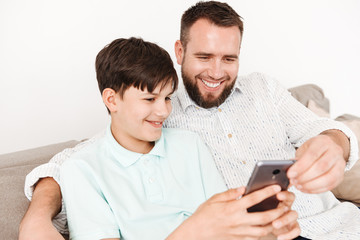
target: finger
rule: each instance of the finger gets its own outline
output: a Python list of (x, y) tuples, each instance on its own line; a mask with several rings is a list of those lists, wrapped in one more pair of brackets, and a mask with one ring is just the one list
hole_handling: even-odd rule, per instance
[(273, 226), (270, 224), (268, 224), (263, 226), (255, 225), (241, 225), (230, 230), (230, 232), (227, 232), (231, 235), (236, 236), (235, 240), (239, 238), (237, 237), (241, 237), (241, 239), (259, 239), (259, 237), (267, 236), (268, 235), (273, 231)]
[[(344, 177), (344, 173), (341, 169), (343, 168), (335, 166), (334, 168), (315, 179), (302, 184), (297, 184), (296, 187), (301, 191), (305, 193), (321, 193), (326, 191), (331, 190), (337, 186), (339, 184), (340, 184)], [(341, 163), (337, 163), (340, 164), (341, 166)]]
[(290, 226), (289, 227), (289, 231), (288, 231), (285, 233), (281, 233), (277, 238), (278, 240), (293, 239), (299, 236), (301, 232), (300, 226), (299, 225), (297, 221)]
[[(299, 184), (301, 185), (305, 183), (313, 180), (317, 178), (325, 173), (330, 171), (332, 168), (337, 167), (339, 171), (343, 172), (343, 171), (345, 167), (345, 159), (344, 161), (342, 155), (334, 155), (333, 151), (329, 151), (324, 154), (316, 161), (314, 163), (306, 172), (302, 174), (297, 177), (292, 182), (295, 186)], [(343, 168), (341, 168), (341, 164), (343, 164)]]
[(283, 191), (281, 192), (276, 195), (278, 200), (283, 204), (285, 204), (287, 206), (291, 207), (291, 206), (295, 200), (295, 194), (291, 192), (287, 191)]
[(230, 189), (224, 192), (213, 195), (209, 200), (210, 201), (219, 201), (219, 202), (235, 200), (242, 196), (245, 192), (245, 187), (238, 187), (240, 188)]
[(265, 225), (270, 224), (276, 219), (277, 219), (285, 213), (289, 211), (290, 208), (287, 206), (278, 206), (277, 208), (261, 212), (256, 212), (248, 213), (246, 217), (246, 223), (252, 225)]
[(251, 193), (244, 196), (240, 199), (241, 203), (240, 204), (246, 209), (261, 202), (265, 199), (272, 196), (281, 191), (281, 187), (278, 185), (273, 185), (269, 186)]
[(327, 151), (328, 147), (328, 145), (327, 145), (322, 142), (323, 136), (318, 136), (313, 138), (304, 143), (296, 152), (296, 158), (298, 159), (294, 164), (294, 165), (290, 167), (287, 173), (288, 177), (291, 178), (295, 178), (300, 175), (307, 171), (312, 165), (315, 161), (321, 157), (323, 153)]
[(296, 211), (292, 210), (290, 211), (289, 211), (283, 215), (279, 217), (279, 218), (272, 222), (273, 227), (276, 229), (280, 229), (292, 224), (297, 221), (298, 215), (298, 213)]

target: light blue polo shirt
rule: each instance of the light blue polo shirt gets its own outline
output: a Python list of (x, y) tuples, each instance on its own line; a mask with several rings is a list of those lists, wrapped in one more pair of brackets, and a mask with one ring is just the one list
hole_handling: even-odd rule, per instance
[(198, 208), (198, 206), (213, 195), (226, 190), (224, 182), (217, 170), (211, 155), (207, 148), (198, 135), (192, 132), (178, 129), (163, 129), (161, 137), (155, 144), (154, 148), (147, 154), (142, 154), (129, 151), (117, 143), (108, 127), (107, 132), (104, 137), (71, 156), (71, 160), (64, 162), (61, 168), (61, 188), (66, 208), (71, 239), (87, 239), (85, 240), (108, 238), (135, 239), (164, 239)]

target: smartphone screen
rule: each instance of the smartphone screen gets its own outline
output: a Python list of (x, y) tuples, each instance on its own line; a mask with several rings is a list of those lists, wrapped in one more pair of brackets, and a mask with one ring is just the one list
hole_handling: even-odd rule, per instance
[[(265, 160), (263, 161), (258, 161), (248, 182), (246, 189), (245, 195), (263, 188), (272, 185), (276, 184), (281, 186), (282, 191), (287, 189), (289, 184), (289, 180), (286, 174), (287, 171), (290, 167), (296, 160)], [(253, 206), (248, 208), (248, 212), (255, 212), (264, 211), (276, 208), (279, 202), (275, 195), (274, 195)]]

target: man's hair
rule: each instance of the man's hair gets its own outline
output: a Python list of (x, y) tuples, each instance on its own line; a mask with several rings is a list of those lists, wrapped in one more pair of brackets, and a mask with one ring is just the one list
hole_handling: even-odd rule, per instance
[(167, 51), (155, 44), (144, 40), (140, 38), (135, 38), (133, 37), (128, 39), (121, 38), (115, 40), (101, 50), (97, 55), (95, 64), (96, 68), (96, 73), (99, 89), (101, 93), (107, 88), (111, 88), (122, 97), (127, 89), (133, 86), (142, 90), (146, 89), (150, 92), (153, 92), (158, 85), (161, 84), (161, 88), (171, 82), (174, 92), (177, 88), (178, 84), (178, 79), (177, 74), (170, 56)]
[(181, 19), (181, 23), (180, 40), (185, 49), (189, 40), (189, 31), (191, 27), (197, 20), (201, 19), (205, 19), (218, 26), (223, 27), (230, 27), (235, 26), (239, 27), (240, 33), (242, 37), (243, 31), (243, 24), (241, 16), (239, 16), (235, 10), (226, 3), (219, 2), (215, 1), (209, 1), (207, 2), (199, 2), (194, 5), (184, 12)]

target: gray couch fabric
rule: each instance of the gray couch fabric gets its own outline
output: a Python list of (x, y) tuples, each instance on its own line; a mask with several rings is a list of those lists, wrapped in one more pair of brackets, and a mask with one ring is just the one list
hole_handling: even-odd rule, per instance
[(33, 169), (39, 165), (48, 162), (52, 156), (66, 148), (75, 146), (80, 141), (69, 141), (61, 143), (55, 144), (37, 148), (13, 153), (0, 155), (0, 235), (0, 239), (9, 240), (14, 240), (18, 239), (18, 228), (21, 220), (29, 204), (28, 200), (24, 194), (24, 184), (26, 175)]

